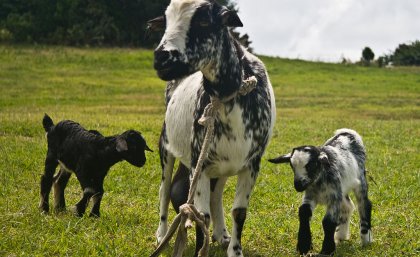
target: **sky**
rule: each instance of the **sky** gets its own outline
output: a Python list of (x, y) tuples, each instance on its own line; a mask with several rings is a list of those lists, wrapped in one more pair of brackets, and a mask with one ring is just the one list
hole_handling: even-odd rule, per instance
[(242, 33), (248, 33), (252, 42), (251, 46), (257, 54), (276, 56), (295, 59), (295, 58), (315, 61), (338, 62), (345, 58), (354, 61), (360, 60), (363, 48), (367, 46), (371, 48), (377, 57), (392, 52), (400, 43), (409, 43), (415, 40), (420, 40), (420, 0), (236, 0), (239, 11), (239, 15), (245, 27), (237, 29)]

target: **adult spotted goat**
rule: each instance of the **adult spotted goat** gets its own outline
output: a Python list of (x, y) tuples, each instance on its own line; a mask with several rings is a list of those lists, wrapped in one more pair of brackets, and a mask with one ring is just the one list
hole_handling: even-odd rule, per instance
[[(242, 23), (236, 13), (211, 0), (172, 0), (167, 8), (164, 16), (149, 21), (149, 28), (153, 30), (165, 30), (162, 40), (154, 52), (154, 66), (159, 77), (168, 82), (166, 90), (166, 115), (160, 139), (160, 153), (162, 169), (162, 180), (160, 190), (160, 223), (156, 234), (158, 242), (161, 242), (168, 230), (168, 206), (171, 199), (176, 211), (186, 202), (190, 185), (190, 179), (194, 175), (207, 129), (199, 123), (207, 105), (216, 102), (221, 104), (213, 110), (214, 124), (214, 137), (209, 143), (207, 154), (202, 167), (202, 174), (198, 177), (197, 186), (193, 199), (194, 205), (204, 217), (207, 226), (213, 221), (213, 240), (218, 242), (227, 249), (228, 256), (242, 256), (241, 237), (251, 194), (259, 172), (261, 158), (271, 137), (275, 119), (275, 101), (272, 87), (263, 63), (237, 42), (230, 33), (228, 27), (242, 27)], [(238, 176), (235, 199), (232, 210), (233, 225), (231, 237), (227, 231), (224, 216), (222, 197), (224, 186), (229, 176)], [(256, 79), (253, 90), (243, 95), (239, 93), (245, 80), (252, 77)], [(196, 256), (203, 242), (203, 234), (197, 229), (197, 237)], [(179, 159), (180, 167), (172, 180), (172, 175), (175, 159)]]

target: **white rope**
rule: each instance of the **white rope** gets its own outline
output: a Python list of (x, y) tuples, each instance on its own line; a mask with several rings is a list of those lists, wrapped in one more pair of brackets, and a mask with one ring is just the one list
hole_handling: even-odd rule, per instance
[(257, 79), (253, 76), (243, 81), (244, 82), (239, 90), (229, 97), (223, 100), (223, 102), (219, 99), (214, 97), (210, 97), (210, 103), (206, 106), (202, 116), (199, 120), (198, 123), (207, 129), (199, 157), (190, 186), (190, 188), (187, 202), (183, 205), (180, 206), (180, 212), (175, 218), (167, 233), (155, 251), (151, 255), (150, 257), (157, 257), (162, 251), (174, 234), (178, 227), (178, 232), (174, 248), (173, 257), (181, 257), (186, 246), (187, 240), (187, 229), (192, 228), (194, 221), (204, 234), (204, 243), (198, 254), (199, 257), (204, 257), (208, 256), (209, 244), (209, 233), (204, 215), (197, 210), (193, 203), (194, 196), (199, 178), (202, 172), (203, 164), (207, 157), (210, 144), (213, 140), (214, 136), (214, 128), (215, 118), (218, 110), (223, 103), (235, 98), (238, 94), (245, 95), (252, 91), (256, 87)]

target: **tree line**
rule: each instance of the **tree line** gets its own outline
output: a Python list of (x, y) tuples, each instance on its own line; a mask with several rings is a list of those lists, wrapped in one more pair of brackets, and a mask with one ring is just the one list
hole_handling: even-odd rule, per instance
[(383, 55), (378, 57), (375, 61), (374, 59), (375, 55), (373, 51), (370, 47), (365, 47), (362, 52), (362, 56), (360, 62), (362, 64), (368, 66), (373, 62), (375, 62), (380, 67), (392, 65), (399, 66), (420, 66), (420, 40), (416, 40), (410, 43), (405, 43), (399, 44), (397, 48), (393, 51), (388, 54)]
[[(0, 0), (0, 41), (6, 41), (18, 43), (29, 43), (52, 44), (84, 46), (134, 46), (149, 47), (158, 41), (159, 35), (151, 35), (150, 40), (145, 39), (147, 21), (163, 14), (170, 0)], [(217, 2), (236, 9), (235, 3), (231, 0), (221, 0)], [(238, 38), (249, 42), (248, 37), (244, 38), (238, 34)]]

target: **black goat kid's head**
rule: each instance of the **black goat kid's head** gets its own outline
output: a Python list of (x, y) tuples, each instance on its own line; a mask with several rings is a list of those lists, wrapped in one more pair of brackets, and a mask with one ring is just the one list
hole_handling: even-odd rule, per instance
[(205, 70), (217, 53), (223, 47), (220, 40), (224, 30), (227, 34), (227, 27), (241, 27), (242, 23), (236, 13), (217, 3), (213, 0), (171, 0), (164, 16), (153, 19), (148, 22), (150, 30), (166, 30), (159, 45), (156, 49), (154, 54), (155, 56), (154, 67), (157, 71), (158, 76), (162, 79), (167, 81), (180, 78), (191, 74), (199, 70)]
[(299, 146), (301, 147), (294, 148), (292, 152), (274, 159), (268, 160), (273, 163), (289, 163), (292, 168), (294, 172), (294, 186), (297, 192), (301, 192), (307, 189), (310, 184), (314, 182), (320, 173), (321, 165), (329, 165), (328, 156), (317, 147), (313, 146)]
[(138, 131), (133, 130), (129, 130), (116, 137), (116, 149), (120, 154), (123, 159), (127, 161), (134, 166), (141, 167), (145, 164), (146, 160), (145, 151), (152, 151), (147, 145), (145, 140)]

